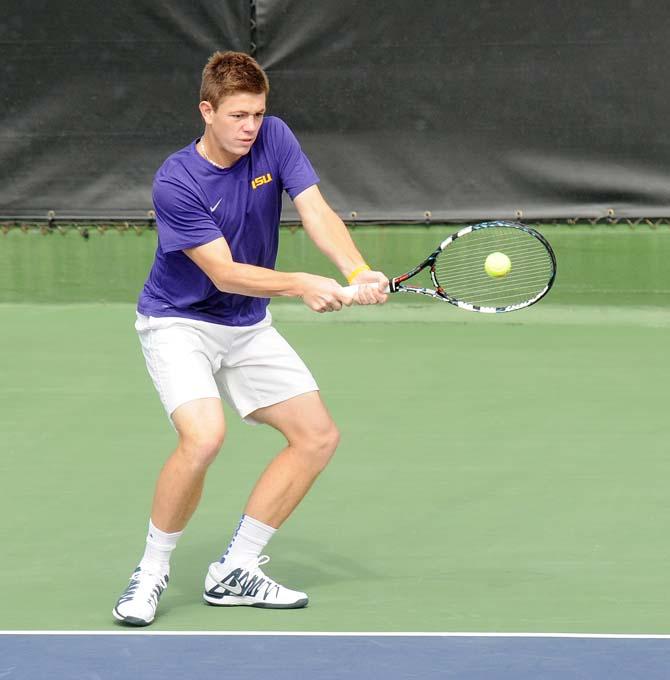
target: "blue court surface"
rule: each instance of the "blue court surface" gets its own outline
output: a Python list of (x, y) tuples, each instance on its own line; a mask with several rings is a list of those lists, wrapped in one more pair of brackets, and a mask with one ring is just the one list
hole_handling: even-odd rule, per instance
[(652, 680), (670, 678), (670, 638), (666, 636), (532, 635), (447, 633), (443, 634), (321, 633), (264, 634), (254, 633), (156, 633), (136, 631), (123, 631), (118, 633), (4, 632), (0, 635), (0, 679), (29, 680), (84, 679), (89, 680), (166, 679), (179, 678), (200, 679), (271, 680), (363, 678), (378, 678), (383, 680), (456, 678), (510, 680), (563, 680), (567, 679)]

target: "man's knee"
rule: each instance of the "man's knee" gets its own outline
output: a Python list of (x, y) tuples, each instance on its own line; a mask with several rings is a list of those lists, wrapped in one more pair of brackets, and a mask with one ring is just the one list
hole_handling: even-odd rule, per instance
[(199, 467), (207, 467), (213, 462), (222, 446), (225, 436), (225, 421), (219, 400), (207, 399), (188, 403), (173, 413), (173, 419), (179, 435), (178, 451), (192, 464)]
[(304, 444), (311, 457), (313, 464), (320, 469), (324, 469), (334, 455), (340, 440), (340, 433), (334, 422), (329, 421), (319, 426), (314, 428), (308, 433)]
[(225, 436), (225, 429), (222, 425), (219, 429), (205, 429), (192, 431), (185, 435), (180, 436), (179, 443), (180, 452), (189, 459), (191, 463), (199, 467), (208, 467), (214, 460), (218, 454), (223, 444)]

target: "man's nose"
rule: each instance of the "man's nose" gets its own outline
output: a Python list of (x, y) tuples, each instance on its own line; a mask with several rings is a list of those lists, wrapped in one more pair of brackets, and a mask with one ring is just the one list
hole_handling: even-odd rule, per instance
[(243, 128), (245, 132), (253, 133), (257, 130), (259, 123), (253, 115), (249, 115), (244, 121)]

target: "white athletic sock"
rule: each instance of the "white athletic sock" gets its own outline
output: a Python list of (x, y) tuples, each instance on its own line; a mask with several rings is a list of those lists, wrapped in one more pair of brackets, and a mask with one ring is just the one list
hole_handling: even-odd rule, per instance
[(243, 515), (226, 551), (220, 559), (221, 563), (225, 562), (235, 564), (245, 564), (258, 557), (276, 531), (276, 529), (257, 520), (247, 515)]
[(160, 574), (169, 574), (169, 568), (170, 556), (183, 532), (166, 533), (155, 527), (150, 518), (144, 554), (139, 566), (149, 571), (154, 571), (158, 570)]

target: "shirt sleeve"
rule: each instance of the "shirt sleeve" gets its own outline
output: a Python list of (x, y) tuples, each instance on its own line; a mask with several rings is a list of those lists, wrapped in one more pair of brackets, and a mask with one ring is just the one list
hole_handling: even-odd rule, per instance
[(208, 243), (222, 236), (221, 232), (214, 222), (212, 217), (195, 194), (180, 182), (176, 180), (164, 177), (155, 179), (153, 187), (153, 203), (156, 215), (156, 221), (159, 244), (163, 252), (170, 252), (192, 248)]
[(309, 187), (318, 183), (319, 178), (307, 157), (302, 150), (298, 141), (288, 126), (281, 119), (276, 119), (277, 125), (274, 145), (280, 177), (284, 188), (292, 199)]

